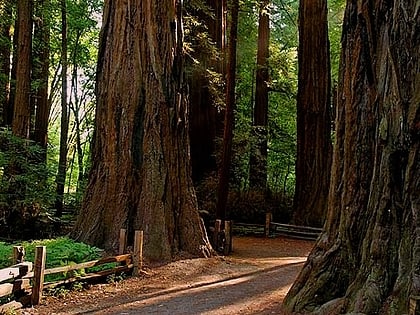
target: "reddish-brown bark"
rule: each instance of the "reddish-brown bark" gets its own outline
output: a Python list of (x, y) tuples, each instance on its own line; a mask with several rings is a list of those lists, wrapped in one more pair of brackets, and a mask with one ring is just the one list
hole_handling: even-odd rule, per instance
[(201, 255), (210, 249), (200, 222), (194, 190), (190, 176), (187, 109), (183, 79), (182, 31), (180, 12), (182, 8), (179, 1), (166, 0), (162, 1), (137, 0), (129, 4), (123, 0), (105, 1), (103, 25), (100, 44), (98, 65), (96, 126), (91, 173), (81, 212), (72, 235), (76, 238), (111, 250), (117, 247), (120, 228), (127, 228), (130, 234), (136, 229), (143, 230), (145, 238), (144, 249), (145, 258), (150, 261), (167, 261), (182, 250), (195, 255)]
[(420, 93), (418, 87), (420, 83), (420, 30), (417, 26), (420, 21), (418, 6), (415, 2), (400, 1), (367, 3), (348, 0), (343, 28), (343, 44), (340, 81), (338, 89), (337, 129), (325, 232), (321, 235), (306, 264), (284, 302), (288, 311), (309, 313), (315, 311), (319, 314), (408, 314), (410, 297), (418, 297), (420, 293), (419, 269), (420, 255), (419, 215), (420, 211)]

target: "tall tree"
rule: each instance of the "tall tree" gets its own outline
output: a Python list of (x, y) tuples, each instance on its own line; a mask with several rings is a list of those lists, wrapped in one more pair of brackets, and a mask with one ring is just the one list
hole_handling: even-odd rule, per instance
[(331, 98), (331, 87), (327, 12), (327, 0), (301, 0), (299, 10), (299, 42), (298, 61), (299, 65), (298, 74), (297, 119), (297, 144), (296, 179), (294, 202), (294, 222), (297, 224), (313, 226), (322, 226), (325, 220), (330, 179), (332, 149), (331, 138)]
[[(9, 103), (10, 77), (11, 63), (10, 65), (11, 51), (11, 43), (12, 15), (12, 5), (11, 1), (4, 1), (0, 6), (0, 107), (2, 112), (2, 118), (5, 114)], [(5, 124), (5, 119), (3, 118), (1, 122), (1, 126)]]
[(269, 53), (270, 22), (269, 11), (270, 0), (261, 0), (259, 5), (258, 39), (257, 62), (256, 79), (255, 102), (253, 115), (252, 144), (250, 158), (249, 183), (250, 189), (265, 192), (267, 188), (267, 129), (268, 125), (269, 81), (269, 67), (268, 63)]
[(16, 77), (16, 93), (14, 101), (14, 106), (12, 126), (13, 134), (22, 138), (29, 139), (31, 122), (30, 97), (30, 90), (31, 86), (30, 82), (31, 76), (31, 64), (32, 38), (32, 1), (24, 0), (20, 0), (17, 2), (18, 8), (18, 41), (16, 54), (17, 54)]
[(67, 168), (68, 138), (69, 120), (67, 98), (68, 94), (67, 87), (67, 80), (68, 58), (67, 53), (68, 49), (67, 34), (67, 9), (66, 0), (61, 0), (61, 27), (62, 25), (61, 34), (61, 68), (62, 66), (61, 75), (61, 117), (60, 140), (59, 160), (56, 181), (57, 186), (56, 189), (56, 198), (55, 205), (57, 218), (61, 216), (63, 211), (63, 206), (64, 192)]
[(315, 311), (319, 314), (409, 314), (409, 299), (420, 296), (420, 250), (420, 91), (418, 87), (420, 83), (420, 30), (418, 26), (420, 22), (419, 6), (416, 1), (390, 1), (364, 2), (348, 0), (343, 27), (343, 42), (338, 93), (337, 126), (327, 218), (324, 232), (309, 256), (308, 260), (286, 298), (285, 303), (287, 311), (306, 313)]
[[(50, 108), (48, 97), (49, 60), (50, 55), (50, 51), (49, 47), (50, 43), (50, 19), (49, 14), (50, 10), (49, 5), (49, 0), (37, 0), (35, 8), (35, 14), (36, 18), (34, 30), (34, 53), (33, 62), (32, 81), (36, 82), (34, 89), (35, 91), (33, 97), (33, 106), (35, 109), (35, 125), (33, 139), (42, 147), (46, 150), (47, 148), (47, 142), (48, 124)], [(46, 151), (42, 159), (46, 162)]]
[(96, 91), (97, 95), (96, 126), (90, 177), (81, 212), (72, 235), (76, 238), (111, 250), (117, 248), (119, 230), (125, 226), (131, 235), (134, 229), (144, 230), (144, 252), (147, 260), (167, 261), (179, 251), (186, 251), (199, 256), (211, 250), (200, 221), (195, 194), (190, 176), (187, 109), (183, 72), (182, 2), (169, 0), (159, 1), (139, 0), (129, 3), (123, 0), (105, 1), (103, 24), (100, 42)]
[[(224, 58), (220, 56), (224, 53), (225, 47), (225, 38), (226, 26), (225, 22), (226, 0), (217, 1), (211, 0), (205, 0), (203, 4), (205, 8), (203, 9), (197, 8), (194, 12), (202, 22), (203, 26), (199, 31), (202, 34), (191, 34), (195, 42), (193, 51), (194, 61), (198, 61), (200, 66), (197, 67), (196, 63), (192, 61), (192, 66), (193, 70), (189, 77), (190, 95), (190, 131), (192, 174), (194, 182), (199, 182), (209, 173), (216, 171), (217, 168), (215, 155), (216, 147), (216, 139), (223, 131), (223, 114), (217, 101), (218, 97), (211, 88), (212, 82), (215, 78), (210, 77), (208, 72), (211, 70), (221, 76), (224, 70)], [(203, 42), (203, 33), (208, 35), (207, 41)], [(215, 48), (209, 46), (209, 42), (214, 43)], [(217, 93), (222, 93), (218, 89)]]
[(231, 162), (234, 121), (235, 97), (236, 75), (236, 61), (238, 25), (239, 0), (232, 0), (230, 10), (230, 19), (229, 36), (227, 57), (226, 84), (226, 104), (224, 126), (223, 144), (222, 159), (219, 171), (219, 177), (216, 212), (216, 217), (223, 220), (226, 220), (226, 210), (229, 186), (229, 177)]

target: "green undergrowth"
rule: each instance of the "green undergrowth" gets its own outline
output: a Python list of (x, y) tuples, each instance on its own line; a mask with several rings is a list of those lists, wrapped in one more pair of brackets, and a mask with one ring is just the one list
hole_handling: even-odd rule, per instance
[[(76, 264), (99, 259), (102, 257), (103, 251), (96, 247), (90, 246), (86, 244), (77, 242), (66, 237), (62, 237), (54, 239), (38, 240), (30, 242), (25, 241), (20, 243), (8, 244), (0, 241), (0, 269), (12, 265), (12, 251), (14, 245), (23, 246), (25, 249), (25, 261), (29, 261), (34, 262), (35, 250), (36, 246), (46, 246), (47, 255), (46, 256), (46, 269), (51, 268)], [(87, 270), (76, 270), (72, 272), (72, 276), (82, 276), (88, 272), (97, 271), (111, 268), (116, 264), (105, 264), (100, 266), (91, 268)], [(69, 275), (62, 273), (60, 274), (47, 275), (45, 281), (54, 281), (67, 278)]]

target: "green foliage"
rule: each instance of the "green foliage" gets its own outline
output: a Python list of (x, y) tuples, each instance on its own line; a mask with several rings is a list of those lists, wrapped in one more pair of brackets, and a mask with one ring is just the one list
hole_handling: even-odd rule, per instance
[[(76, 264), (101, 258), (103, 252), (101, 249), (82, 243), (77, 242), (66, 237), (59, 237), (61, 238), (40, 240), (29, 242), (23, 242), (18, 245), (24, 247), (26, 253), (25, 260), (34, 262), (36, 246), (47, 246), (47, 253), (46, 268), (51, 268), (69, 265)], [(13, 244), (7, 244), (3, 242), (0, 242), (0, 268), (4, 268), (10, 266), (12, 263), (12, 250)], [(45, 281), (52, 281), (64, 279), (69, 275), (66, 274), (47, 275)], [(72, 272), (71, 276), (82, 276), (86, 272), (83, 270)], [(102, 265), (104, 266), (99, 266), (101, 271), (110, 267), (110, 266)], [(60, 291), (55, 293), (57, 294), (64, 293)]]
[[(0, 130), (0, 228), (3, 234), (10, 234), (16, 237), (24, 237), (25, 234), (33, 232), (36, 227), (35, 221), (48, 220), (48, 211), (53, 201), (54, 194), (51, 190), (52, 185), (51, 180), (51, 170), (42, 162), (42, 157), (45, 153), (43, 149), (32, 141), (19, 138), (13, 135), (8, 129)], [(13, 232), (13, 228), (18, 229)]]

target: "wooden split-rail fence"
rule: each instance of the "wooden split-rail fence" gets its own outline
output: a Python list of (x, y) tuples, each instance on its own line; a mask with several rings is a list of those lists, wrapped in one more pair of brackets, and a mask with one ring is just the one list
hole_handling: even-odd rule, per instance
[(273, 222), (271, 213), (266, 213), (265, 220), (265, 224), (257, 224), (235, 223), (233, 226), (233, 232), (238, 233), (259, 235), (270, 236), (284, 236), (297, 239), (310, 240), (316, 240), (322, 231), (322, 229), (313, 227), (293, 225)]
[[(13, 261), (15, 265), (0, 270), (0, 298), (4, 298), (10, 296), (22, 296), (22, 298), (0, 305), (0, 314), (8, 310), (15, 310), (20, 308), (25, 304), (38, 305), (42, 298), (42, 290), (79, 281), (86, 281), (100, 278), (117, 273), (132, 271), (133, 276), (138, 275), (142, 269), (143, 255), (143, 231), (135, 231), (135, 236), (133, 249), (132, 253), (125, 253), (127, 236), (126, 229), (120, 230), (119, 247), (119, 255), (81, 263), (46, 269), (46, 260), (47, 250), (46, 246), (37, 246), (35, 252), (35, 257), (34, 262), (25, 262), (22, 254), (25, 250), (20, 246), (13, 246)], [(77, 276), (73, 274), (78, 270), (104, 265), (108, 263), (119, 263), (116, 267), (99, 271), (86, 273), (82, 276)], [(44, 282), (45, 275), (60, 274), (67, 275), (66, 279), (50, 282)]]

